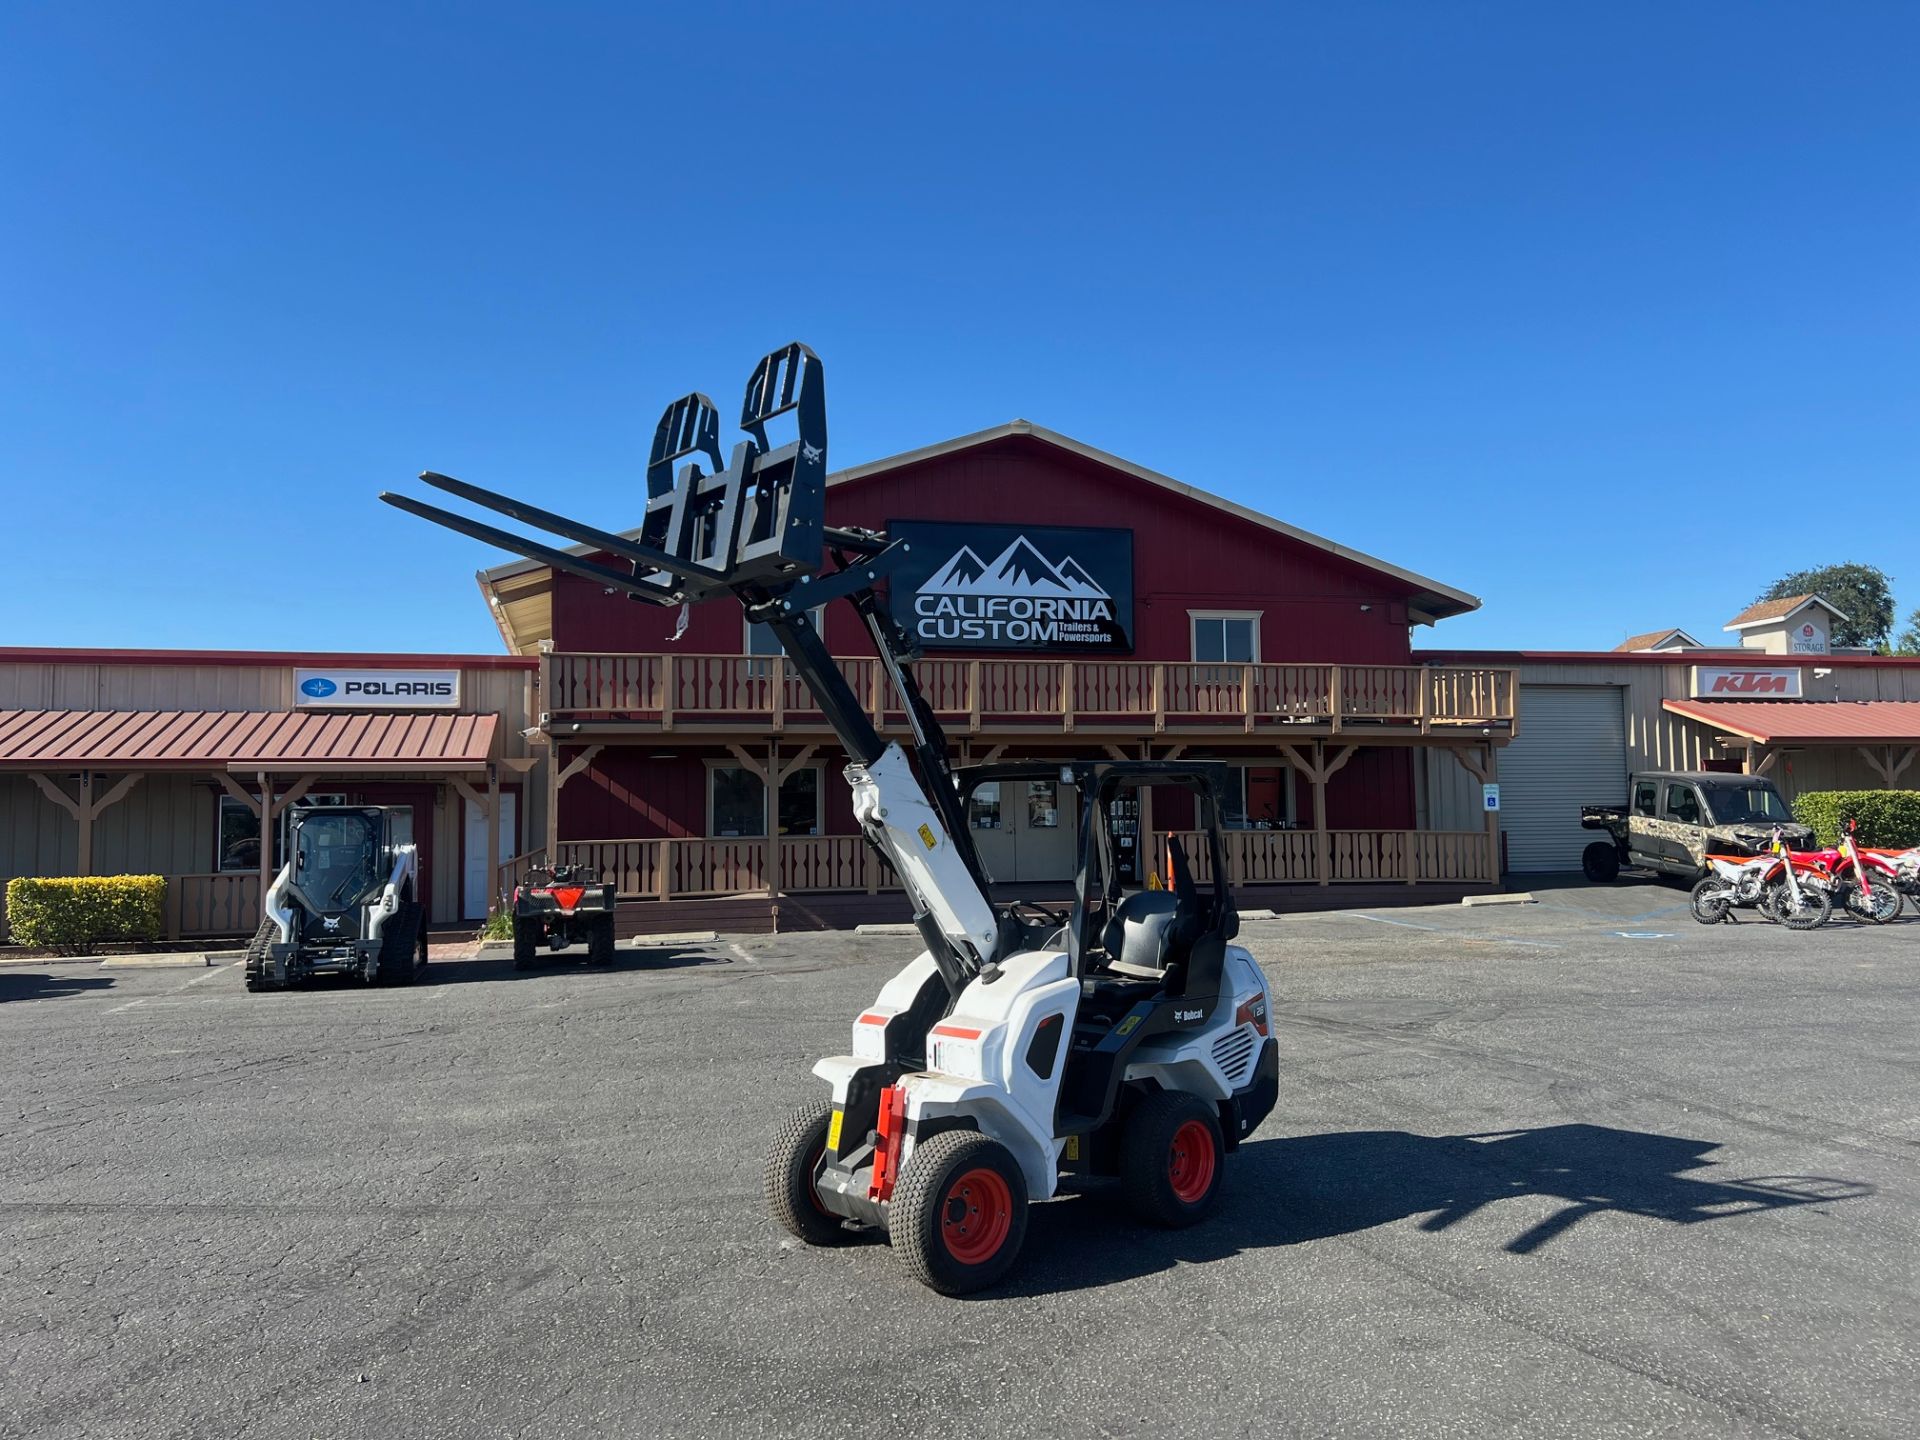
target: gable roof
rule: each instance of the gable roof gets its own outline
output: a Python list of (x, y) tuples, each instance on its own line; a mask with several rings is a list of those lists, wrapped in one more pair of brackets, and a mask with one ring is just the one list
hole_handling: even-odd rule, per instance
[[(857, 483), (904, 467), (1016, 437), (1025, 437), (1213, 508), (1274, 533), (1397, 580), (1409, 588), (1409, 618), (1415, 623), (1431, 623), (1480, 608), (1480, 598), (1282, 521), (1024, 419), (1016, 420), (835, 472), (826, 477), (827, 488)], [(540, 582), (549, 567), (523, 559), (481, 570), (476, 577), (509, 649), (520, 651), (551, 635), (551, 589)], [(593, 554), (591, 545), (568, 546), (570, 554)], [(620, 532), (625, 538), (638, 538), (638, 527)]]
[(1677, 646), (1671, 646), (1668, 642), (1676, 638), (1687, 648), (1704, 648), (1699, 641), (1682, 629), (1676, 627), (1632, 636), (1613, 648), (1613, 653), (1650, 651), (1666, 648), (1681, 648)]
[(1807, 606), (1816, 604), (1824, 608), (1837, 619), (1845, 620), (1850, 618), (1820, 595), (1811, 593), (1757, 602), (1743, 611), (1726, 624), (1723, 629), (1731, 631), (1787, 620)]

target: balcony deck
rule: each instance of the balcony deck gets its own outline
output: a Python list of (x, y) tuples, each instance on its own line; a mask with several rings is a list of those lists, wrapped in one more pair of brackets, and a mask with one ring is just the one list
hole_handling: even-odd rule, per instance
[[(1317, 664), (1206, 664), (1064, 659), (934, 659), (914, 663), (915, 680), (946, 730), (954, 736), (1155, 735), (1192, 739), (1268, 734), (1284, 738), (1339, 735), (1376, 742), (1436, 738), (1510, 741), (1517, 728), (1517, 672), (1511, 668)], [(784, 656), (551, 652), (541, 656), (542, 723), (574, 732), (709, 735), (827, 734), (826, 723)], [(838, 660), (856, 694), (882, 731), (906, 728), (904, 704), (876, 658), (844, 657)]]

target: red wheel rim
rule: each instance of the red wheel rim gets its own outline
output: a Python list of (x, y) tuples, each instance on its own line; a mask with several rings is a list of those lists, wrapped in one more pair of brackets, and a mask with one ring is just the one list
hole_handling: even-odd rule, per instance
[(808, 1198), (816, 1211), (821, 1215), (836, 1219), (840, 1218), (828, 1210), (819, 1196), (816, 1179), (825, 1155), (826, 1148), (824, 1141), (819, 1148), (811, 1152), (805, 1168), (805, 1179)]
[(1168, 1157), (1170, 1183), (1175, 1195), (1183, 1204), (1194, 1204), (1205, 1196), (1213, 1182), (1217, 1161), (1211, 1130), (1202, 1121), (1190, 1120), (1180, 1126), (1173, 1138)]
[(1012, 1227), (1013, 1196), (1005, 1179), (994, 1169), (979, 1166), (960, 1175), (951, 1183), (941, 1204), (941, 1236), (948, 1253), (961, 1264), (977, 1265), (993, 1257), (1005, 1242)]

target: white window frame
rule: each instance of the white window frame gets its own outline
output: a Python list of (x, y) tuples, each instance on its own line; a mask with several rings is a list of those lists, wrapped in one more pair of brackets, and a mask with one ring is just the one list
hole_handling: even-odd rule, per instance
[[(1234, 610), (1189, 610), (1189, 655), (1191, 663), (1236, 665), (1246, 663), (1261, 664), (1261, 622), (1264, 612), (1259, 610), (1248, 611)], [(1247, 661), (1201, 661), (1197, 655), (1197, 621), (1243, 620), (1249, 622), (1251, 659)]]
[[(720, 836), (715, 831), (715, 807), (714, 774), (721, 769), (738, 770), (752, 773), (736, 759), (712, 757), (706, 759), (705, 796), (705, 838), (724, 839), (766, 839), (764, 835)], [(809, 763), (795, 768), (786, 778), (803, 771), (816, 772), (816, 801), (812, 837), (824, 834), (825, 765), (821, 763)], [(810, 838), (805, 836), (793, 836), (787, 838)], [(764, 808), (761, 817), (764, 823)]]
[[(751, 635), (755, 622), (747, 618), (743, 611), (742, 616), (743, 629), (741, 633), (742, 647), (742, 654), (750, 658), (759, 659), (770, 659), (785, 655), (783, 650), (772, 654), (758, 655), (751, 651)], [(817, 634), (821, 635), (824, 642), (824, 606), (816, 606), (810, 612), (811, 622)]]

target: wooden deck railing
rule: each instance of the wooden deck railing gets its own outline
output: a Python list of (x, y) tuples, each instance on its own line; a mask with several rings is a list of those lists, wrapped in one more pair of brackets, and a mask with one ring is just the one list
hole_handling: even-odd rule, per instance
[[(1499, 880), (1486, 831), (1297, 830), (1293, 831), (1229, 831), (1223, 839), (1232, 884), (1316, 884), (1325, 883), (1481, 884)], [(1213, 866), (1201, 832), (1169, 832), (1178, 835), (1198, 879), (1210, 880)]]
[[(1237, 885), (1318, 884), (1325, 864), (1328, 883), (1492, 883), (1486, 833), (1352, 830), (1321, 831), (1227, 831), (1224, 843), (1232, 880)], [(688, 899), (765, 892), (766, 841), (758, 838), (671, 838), (560, 842), (559, 862), (593, 866), (615, 883), (619, 896), (629, 899)], [(784, 837), (779, 843), (780, 893), (876, 892), (899, 888), (890, 870), (858, 836)], [(1197, 832), (1177, 832), (1200, 880), (1212, 878), (1207, 852)]]
[[(1201, 664), (1065, 659), (935, 659), (914, 664), (916, 682), (944, 724), (963, 733), (1113, 728), (1188, 731), (1320, 729), (1330, 733), (1393, 730), (1422, 734), (1466, 727), (1516, 729), (1517, 672), (1499, 668), (1293, 664)], [(823, 719), (784, 657), (557, 652), (542, 657), (543, 708), (551, 718), (624, 720), (668, 730), (737, 722), (764, 724), (775, 733), (789, 726), (820, 728)], [(839, 661), (853, 691), (879, 724), (905, 724), (904, 705), (875, 659), (849, 656)]]
[(165, 934), (169, 940), (202, 936), (253, 935), (263, 919), (258, 873), (248, 872), (166, 875)]

